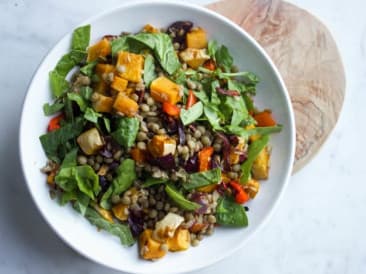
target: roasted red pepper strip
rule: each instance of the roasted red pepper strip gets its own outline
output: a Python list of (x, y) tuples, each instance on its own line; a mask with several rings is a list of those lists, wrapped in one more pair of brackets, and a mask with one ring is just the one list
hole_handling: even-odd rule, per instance
[(180, 113), (180, 108), (175, 105), (172, 104), (166, 101), (166, 102), (163, 103), (162, 108), (165, 113), (169, 115), (174, 117), (178, 117)]
[(64, 115), (63, 114), (59, 114), (61, 115), (56, 116), (50, 120), (49, 124), (48, 125), (48, 129), (47, 127), (48, 132), (53, 131), (60, 128), (60, 121), (64, 119)]
[(214, 71), (216, 68), (215, 62), (211, 59), (207, 61), (206, 61), (203, 66), (205, 68), (209, 70)]
[(198, 153), (199, 163), (199, 171), (205, 171), (209, 170), (211, 159), (211, 157), (214, 151), (214, 148), (212, 147), (205, 147)]
[(197, 101), (197, 99), (195, 95), (192, 90), (189, 90), (186, 106), (186, 109), (188, 109), (194, 105)]
[(242, 204), (248, 201), (250, 197), (249, 198), (249, 194), (244, 191), (243, 187), (239, 183), (235, 181), (230, 181), (232, 182), (229, 182), (230, 187), (234, 190), (235, 197), (235, 201), (239, 204)]

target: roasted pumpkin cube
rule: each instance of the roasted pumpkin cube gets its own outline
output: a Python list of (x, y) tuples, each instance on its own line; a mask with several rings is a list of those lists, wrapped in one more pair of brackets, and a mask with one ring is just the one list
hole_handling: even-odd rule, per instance
[(149, 141), (148, 148), (149, 152), (155, 157), (161, 157), (170, 154), (174, 155), (176, 150), (176, 143), (175, 139), (171, 138), (166, 135), (154, 135), (150, 142)]
[(97, 64), (95, 70), (99, 80), (94, 86), (93, 88), (94, 92), (97, 92), (105, 95), (107, 94), (109, 89), (109, 85), (108, 83), (110, 79), (113, 79), (115, 72), (115, 68), (113, 65), (107, 64)]
[(175, 104), (180, 101), (180, 86), (175, 83), (167, 78), (163, 76), (160, 77), (151, 82), (150, 89), (150, 93), (154, 100), (155, 100), (162, 103), (166, 101), (172, 104)]
[(196, 28), (187, 33), (186, 38), (186, 40), (187, 48), (191, 48), (200, 49), (206, 48), (208, 43), (207, 38), (207, 36), (205, 30), (201, 28)]
[(130, 151), (131, 156), (133, 160), (134, 160), (138, 163), (142, 163), (146, 160), (145, 159), (146, 150), (142, 150), (138, 148), (132, 148)]
[(116, 98), (114, 102), (113, 107), (116, 111), (125, 115), (129, 117), (131, 117), (137, 114), (138, 110), (138, 105), (134, 100), (130, 98), (126, 95), (122, 93), (119, 93)]
[(269, 174), (269, 169), (270, 165), (269, 164), (269, 160), (270, 156), (269, 151), (267, 147), (266, 147), (262, 149), (262, 150), (254, 161), (253, 164), (252, 168), (252, 172), (253, 178), (258, 180), (267, 179)]
[(111, 45), (109, 40), (105, 39), (100, 40), (100, 41), (93, 45), (88, 48), (88, 52), (87, 61), (90, 62), (91, 62), (99, 58), (100, 57), (105, 57), (111, 53)]
[(198, 191), (201, 192), (209, 193), (213, 192), (216, 188), (217, 184), (212, 184), (198, 188)]
[(153, 260), (161, 258), (166, 255), (167, 251), (166, 249), (162, 248), (162, 243), (155, 241), (152, 237), (152, 233), (153, 233), (151, 229), (145, 229), (139, 238), (140, 253), (141, 257), (147, 260)]
[(204, 62), (210, 59), (210, 56), (207, 54), (206, 49), (200, 49), (188, 48), (183, 51), (181, 51), (179, 55), (183, 62), (187, 63), (191, 68), (196, 69), (204, 64)]
[(142, 79), (141, 75), (142, 75), (143, 68), (144, 62), (144, 57), (141, 55), (136, 54), (124, 51), (120, 51), (119, 53), (118, 51), (118, 57), (116, 67), (118, 72), (121, 77), (129, 81), (137, 83), (141, 81)]
[(93, 109), (97, 112), (99, 112), (110, 113), (112, 109), (113, 103), (114, 101), (112, 97), (105, 96), (96, 92), (94, 92), (91, 98)]
[(239, 141), (237, 145), (233, 148), (232, 147), (229, 156), (229, 160), (231, 165), (238, 164), (240, 160), (240, 156), (245, 148), (245, 142), (244, 138), (239, 137)]
[(169, 251), (182, 251), (188, 249), (190, 245), (190, 233), (188, 229), (184, 229), (180, 228), (178, 229), (177, 229), (173, 237), (174, 238), (168, 238), (167, 243)]
[(251, 199), (254, 199), (258, 192), (260, 187), (260, 185), (258, 181), (253, 179), (250, 179), (244, 186), (245, 191), (248, 193)]
[(115, 217), (120, 220), (122, 221), (126, 221), (128, 218), (129, 213), (128, 209), (128, 205), (125, 205), (121, 203), (118, 204), (112, 207), (112, 211)]
[(78, 136), (77, 141), (77, 142), (82, 150), (86, 155), (90, 155), (94, 154), (98, 151), (104, 146), (104, 142), (99, 132), (96, 128), (91, 128), (80, 135)]
[(111, 88), (119, 92), (124, 92), (126, 90), (128, 83), (128, 81), (118, 76), (115, 76), (113, 82), (111, 84)]
[(152, 33), (159, 33), (159, 30), (150, 24), (146, 24), (143, 28), (143, 32)]

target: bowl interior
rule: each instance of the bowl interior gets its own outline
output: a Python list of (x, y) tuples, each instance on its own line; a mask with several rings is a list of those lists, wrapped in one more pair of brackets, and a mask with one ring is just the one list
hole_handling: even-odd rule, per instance
[(44, 133), (48, 120), (43, 114), (42, 105), (46, 102), (51, 100), (48, 82), (48, 72), (53, 69), (60, 57), (68, 51), (70, 44), (70, 34), (63, 38), (46, 57), (36, 73), (28, 91), (23, 110), (20, 133), (20, 146), (22, 166), (30, 192), (41, 213), (49, 224), (65, 242), (82, 254), (95, 261), (113, 268), (131, 273), (168, 273), (190, 271), (213, 263), (226, 256), (241, 246), (258, 227), (266, 220), (279, 198), (288, 179), (292, 164), (294, 152), (294, 122), (288, 95), (276, 70), (260, 48), (249, 37), (227, 20), (202, 8), (178, 3), (150, 3), (144, 2), (120, 7), (87, 21), (92, 25), (92, 42), (107, 34), (118, 34), (122, 31), (137, 32), (144, 24), (149, 23), (155, 26), (164, 27), (177, 20), (191, 20), (197, 25), (206, 29), (211, 39), (215, 39), (229, 48), (234, 57), (235, 62), (241, 70), (249, 70), (257, 74), (261, 80), (255, 102), (261, 108), (268, 108), (272, 109), (276, 118), (284, 127), (282, 132), (271, 137), (272, 152), (270, 178), (261, 184), (262, 189), (256, 199), (249, 204), (250, 210), (248, 214), (250, 225), (245, 229), (217, 229), (213, 236), (206, 238), (199, 247), (191, 248), (186, 252), (168, 254), (164, 259), (153, 263), (138, 259), (137, 245), (131, 248), (122, 247), (117, 238), (103, 231), (99, 232), (69, 206), (62, 207), (50, 199), (44, 176), (39, 170), (47, 162), (39, 141), (39, 136)]

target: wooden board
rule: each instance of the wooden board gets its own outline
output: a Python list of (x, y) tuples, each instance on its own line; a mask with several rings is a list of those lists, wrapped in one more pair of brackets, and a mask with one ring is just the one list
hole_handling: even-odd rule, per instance
[(294, 5), (281, 0), (222, 0), (207, 7), (231, 19), (252, 35), (264, 48), (277, 66), (288, 88), (294, 109), (296, 122), (296, 157), (293, 170), (294, 173), (300, 169), (313, 158), (327, 138), (336, 124), (343, 103), (345, 90), (345, 75), (341, 59), (336, 45), (328, 29), (316, 18), (308, 12)]

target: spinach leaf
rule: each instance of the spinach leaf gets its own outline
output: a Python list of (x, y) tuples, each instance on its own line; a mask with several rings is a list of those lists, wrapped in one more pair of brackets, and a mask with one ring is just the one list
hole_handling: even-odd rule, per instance
[(129, 48), (128, 42), (127, 41), (128, 35), (127, 35), (116, 39), (111, 42), (111, 50), (112, 56), (114, 56), (120, 51), (128, 50)]
[(250, 112), (254, 111), (255, 108), (254, 107), (253, 99), (249, 96), (246, 94), (244, 94), (243, 97), (244, 100), (246, 105), (247, 110)]
[(259, 154), (262, 150), (267, 145), (269, 140), (269, 136), (268, 135), (264, 135), (259, 139), (251, 143), (248, 149), (248, 154), (247, 158), (243, 164), (241, 166), (241, 172), (240, 183), (243, 184), (247, 183), (248, 179), (249, 179), (251, 170), (253, 165), (253, 163)]
[(117, 177), (113, 180), (112, 184), (113, 188), (113, 194), (115, 195), (119, 195), (128, 189), (133, 183), (136, 178), (135, 167), (135, 161), (131, 159), (125, 159), (119, 166), (116, 171), (117, 175)]
[(99, 181), (99, 177), (89, 165), (82, 166), (76, 166), (61, 168), (58, 174), (56, 175), (55, 180), (56, 184), (62, 189), (69, 192), (78, 189), (89, 197), (93, 200), (100, 190)]
[(64, 108), (64, 103), (56, 102), (51, 105), (49, 103), (45, 103), (43, 106), (43, 110), (45, 115), (48, 116), (52, 115), (58, 112)]
[(149, 53), (145, 58), (144, 67), (144, 76), (143, 74), (145, 84), (148, 88), (149, 87), (152, 81), (157, 77), (155, 72), (155, 68), (154, 59)]
[(84, 118), (89, 121), (93, 123), (97, 124), (99, 116), (100, 117), (102, 117), (102, 114), (95, 112), (92, 108), (88, 107), (87, 107), (84, 114)]
[(58, 72), (54, 70), (49, 73), (50, 83), (50, 85), (53, 96), (57, 98), (61, 96), (65, 91), (69, 89), (69, 85), (68, 81), (65, 80), (65, 77), (62, 76), (57, 73)]
[(225, 128), (227, 133), (229, 133), (237, 135), (244, 138), (247, 138), (253, 135), (266, 135), (279, 132), (282, 130), (282, 126), (280, 125), (275, 125), (277, 126), (267, 127), (258, 127), (251, 129), (247, 130), (241, 127), (237, 126), (226, 126)]
[(166, 192), (173, 202), (174, 202), (180, 207), (185, 210), (189, 210), (192, 211), (197, 209), (201, 207), (201, 205), (186, 199), (181, 193), (172, 186), (171, 185), (167, 185), (165, 188), (165, 190)]
[(256, 85), (259, 81), (259, 79), (257, 75), (256, 75), (252, 72), (243, 71), (241, 72), (232, 72), (234, 73), (228, 72), (220, 72), (218, 73), (218, 77), (221, 79), (230, 79), (233, 77), (243, 77), (245, 82), (247, 83), (246, 90), (251, 93), (252, 93), (249, 88), (250, 88), (250, 86)]
[(89, 101), (91, 98), (93, 91), (93, 89), (87, 86), (83, 86), (85, 87), (81, 87), (79, 93), (86, 101)]
[(204, 113), (209, 122), (215, 131), (216, 130), (222, 130), (222, 128), (220, 125), (220, 120), (219, 111), (211, 105), (205, 105), (204, 108)]
[(74, 122), (68, 123), (63, 126), (59, 129), (52, 131), (40, 136), (40, 141), (45, 152), (49, 159), (59, 162), (60, 159), (58, 151), (70, 140), (80, 135), (82, 131), (84, 126), (84, 122), (82, 118), (77, 118)]
[(217, 49), (215, 53), (215, 59), (218, 65), (222, 67), (226, 72), (230, 72), (233, 64), (233, 58), (230, 54), (229, 51), (226, 46), (223, 45)]
[(89, 63), (80, 68), (80, 72), (85, 75), (91, 77), (93, 73), (94, 69), (98, 62), (97, 61), (93, 61)]
[(102, 196), (100, 202), (100, 206), (105, 209), (110, 210), (112, 206), (111, 204), (110, 197), (112, 196), (113, 192), (113, 188), (111, 185), (107, 190)]
[(86, 51), (90, 41), (90, 31), (91, 27), (90, 25), (87, 25), (76, 28), (74, 31), (72, 37), (71, 49), (74, 50)]
[(172, 74), (180, 67), (180, 63), (173, 46), (172, 41), (169, 35), (165, 33), (139, 33), (135, 35), (128, 36), (128, 40), (137, 41), (143, 44), (152, 50), (155, 56), (159, 62), (161, 66), (168, 74)]
[(93, 200), (94, 200), (95, 196), (93, 195), (98, 195), (101, 189), (100, 185), (99, 184), (99, 178), (97, 174), (94, 171), (91, 166), (87, 165), (82, 166), (74, 167), (75, 171), (75, 178), (77, 182), (77, 185), (80, 191), (84, 193)]
[(215, 60), (216, 60), (216, 57), (215, 56), (217, 51), (219, 47), (217, 41), (215, 40), (210, 40), (208, 43), (208, 53), (211, 58)]
[(202, 172), (193, 173), (189, 175), (187, 182), (183, 184), (183, 188), (187, 190), (191, 190), (197, 188), (217, 183), (221, 181), (221, 172), (220, 168), (216, 168), (208, 171)]
[(63, 55), (56, 65), (54, 71), (56, 71), (60, 76), (64, 77), (68, 76), (67, 75), (74, 66), (78, 64), (86, 58), (86, 52), (76, 50), (72, 50), (70, 53)]
[(64, 158), (60, 167), (60, 169), (64, 168), (77, 166), (77, 156), (78, 148), (75, 148), (73, 149), (65, 155), (65, 158)]
[(90, 199), (88, 196), (80, 192), (77, 192), (76, 196), (76, 200), (74, 204), (74, 208), (75, 208), (84, 216), (86, 212), (89, 205)]
[(134, 144), (139, 128), (139, 121), (137, 118), (124, 117), (120, 118), (116, 121), (115, 131), (111, 133), (111, 136), (121, 145), (128, 149), (129, 148)]
[(209, 104), (209, 99), (207, 95), (204, 91), (193, 91), (193, 92), (198, 99), (205, 105)]
[(248, 225), (248, 219), (245, 211), (243, 207), (231, 199), (227, 197), (224, 197), (219, 200), (216, 210), (216, 215), (217, 223), (224, 226), (243, 227), (249, 226)]
[(82, 112), (86, 112), (85, 111), (87, 107), (87, 103), (85, 99), (78, 93), (72, 92), (68, 93), (67, 94), (67, 98), (71, 101), (72, 101), (76, 102)]
[(183, 108), (182, 108), (180, 112), (180, 118), (183, 124), (183, 125), (187, 126), (186, 125), (190, 124), (199, 118), (203, 113), (203, 106), (202, 102), (198, 102), (195, 104), (187, 110)]
[(221, 101), (216, 90), (217, 87), (220, 87), (220, 84), (218, 80), (216, 80), (211, 82), (211, 104), (215, 105), (219, 105), (221, 102)]
[(67, 191), (69, 192), (64, 191), (63, 193), (62, 191), (59, 202), (62, 207), (64, 205), (71, 201), (76, 201), (77, 199), (77, 192), (75, 191)]
[(243, 120), (245, 120), (248, 118), (249, 114), (244, 101), (242, 97), (240, 96), (230, 97), (232, 96), (226, 96), (224, 105), (225, 103), (226, 108), (230, 109), (232, 114), (231, 119), (231, 126), (239, 126)]
[(141, 187), (145, 188), (156, 185), (160, 184), (164, 184), (168, 182), (168, 179), (154, 178), (151, 177), (147, 179), (146, 180), (141, 186)]
[(133, 245), (135, 241), (130, 230), (128, 225), (121, 224), (117, 223), (111, 223), (104, 219), (98, 212), (93, 209), (89, 207), (86, 209), (85, 216), (89, 222), (94, 225), (101, 229), (105, 230), (114, 235), (120, 238), (120, 241), (122, 245), (129, 246)]
[(107, 117), (103, 117), (103, 122), (106, 129), (109, 134), (111, 131), (110, 121)]

